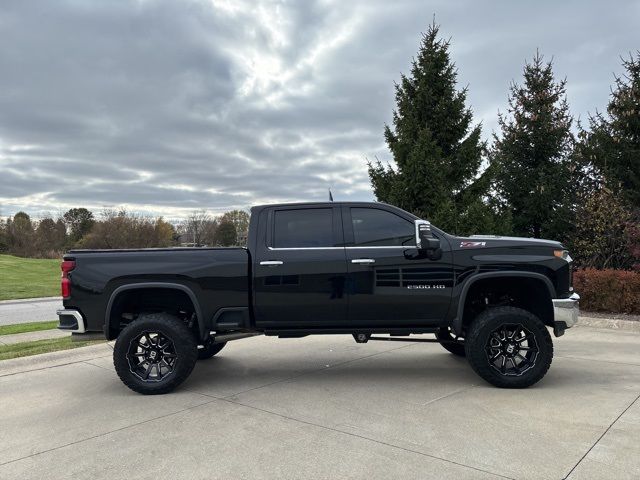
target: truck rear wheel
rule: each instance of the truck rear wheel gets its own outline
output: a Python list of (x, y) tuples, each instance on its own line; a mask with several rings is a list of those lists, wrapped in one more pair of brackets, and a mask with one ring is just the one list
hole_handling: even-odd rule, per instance
[(466, 356), (465, 346), (463, 342), (458, 337), (454, 335), (449, 327), (443, 327), (435, 334), (443, 348), (457, 356), (461, 356), (462, 357)]
[(144, 394), (162, 394), (170, 392), (185, 380), (194, 368), (198, 356), (197, 341), (190, 329), (179, 319), (167, 313), (156, 313), (152, 314), (144, 314), (124, 328), (116, 340), (113, 357), (115, 369), (122, 382), (132, 390)]
[(540, 319), (529, 311), (513, 307), (500, 307), (485, 310), (470, 324), (465, 341), (466, 353), (470, 364), (477, 374), (493, 385), (502, 388), (525, 388), (534, 384), (544, 377), (551, 364), (553, 356), (553, 346), (550, 334)]
[(205, 360), (211, 358), (223, 349), (227, 342), (217, 343), (209, 342), (204, 345), (198, 347), (198, 360)]

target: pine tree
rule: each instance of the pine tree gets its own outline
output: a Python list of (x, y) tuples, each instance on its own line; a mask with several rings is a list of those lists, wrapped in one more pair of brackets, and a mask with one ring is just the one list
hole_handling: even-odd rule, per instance
[(385, 140), (393, 156), (395, 167), (377, 162), (369, 165), (369, 174), (374, 192), (378, 200), (396, 205), (430, 221), (446, 231), (459, 234), (496, 232), (500, 230), (493, 211), (483, 200), (489, 186), (488, 175), (480, 175), (485, 145), (481, 138), (481, 125), (472, 125), (472, 110), (465, 105), (468, 89), (457, 90), (457, 71), (449, 56), (449, 42), (439, 38), (439, 26), (432, 24), (423, 38), (409, 75), (401, 75), (400, 83), (395, 86), (396, 109), (393, 114), (393, 127), (385, 126)]
[(584, 132), (584, 154), (601, 172), (612, 191), (619, 193), (636, 209), (640, 209), (640, 51), (636, 58), (632, 57), (622, 62), (626, 72), (622, 77), (616, 77), (606, 115), (597, 113), (589, 119), (590, 132)]
[(572, 120), (566, 98), (566, 79), (558, 82), (553, 77), (552, 62), (545, 62), (540, 54), (536, 53), (531, 63), (526, 63), (524, 69), (524, 85), (519, 85), (514, 82), (510, 89), (508, 116), (499, 114), (500, 137), (495, 133), (491, 155), (496, 172), (496, 186), (511, 212), (513, 229), (516, 234), (524, 236), (542, 237), (564, 240), (572, 225), (573, 192), (571, 186), (573, 164), (572, 151), (574, 140), (571, 130)]

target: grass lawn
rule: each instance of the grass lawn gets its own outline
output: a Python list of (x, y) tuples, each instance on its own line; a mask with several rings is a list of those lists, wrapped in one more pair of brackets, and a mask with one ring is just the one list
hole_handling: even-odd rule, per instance
[(60, 296), (60, 266), (61, 260), (53, 259), (29, 259), (6, 255), (0, 255), (0, 300), (55, 296)]
[(55, 329), (58, 325), (58, 321), (40, 322), (36, 322), (19, 324), (15, 324), (0, 326), (0, 336), (5, 335), (14, 334), (47, 330)]
[(0, 345), (0, 361), (18, 357), (22, 357), (56, 351), (76, 348), (105, 342), (107, 340), (83, 341), (72, 341), (70, 337), (64, 337), (55, 339), (26, 342), (4, 346)]

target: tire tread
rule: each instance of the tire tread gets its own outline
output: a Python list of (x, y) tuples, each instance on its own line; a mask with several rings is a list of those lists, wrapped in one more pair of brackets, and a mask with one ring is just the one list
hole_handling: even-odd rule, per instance
[[(196, 339), (192, 332), (181, 320), (165, 312), (144, 314), (124, 328), (118, 337), (114, 350), (113, 359), (115, 370), (122, 382), (133, 391), (143, 394), (152, 395), (169, 393), (184, 381), (190, 374), (195, 366), (198, 356), (198, 352)], [(162, 328), (163, 326), (171, 332), (171, 339), (176, 347), (182, 350), (179, 360), (178, 369), (166, 383), (146, 384), (139, 380), (131, 373), (126, 357), (128, 346), (132, 336), (139, 330), (144, 329)]]
[[(465, 345), (467, 357), (472, 368), (479, 376), (495, 386), (502, 388), (526, 388), (536, 383), (544, 377), (551, 365), (553, 357), (553, 345), (551, 337), (546, 327), (539, 318), (529, 311), (520, 308), (508, 306), (486, 309), (474, 319), (469, 328), (465, 340)], [(531, 376), (526, 373), (521, 376), (515, 376), (509, 377), (500, 375), (489, 365), (486, 356), (484, 343), (481, 338), (487, 328), (491, 328), (489, 324), (495, 322), (498, 317), (512, 317), (526, 317), (526, 322), (531, 322), (526, 327), (537, 329), (536, 338), (539, 350), (536, 366), (532, 367)]]

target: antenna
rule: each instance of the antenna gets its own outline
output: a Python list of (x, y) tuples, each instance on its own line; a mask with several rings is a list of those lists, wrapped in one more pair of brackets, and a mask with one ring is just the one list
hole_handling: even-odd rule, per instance
[(330, 188), (328, 189), (329, 193), (329, 201), (333, 202), (334, 201), (331, 190)]

